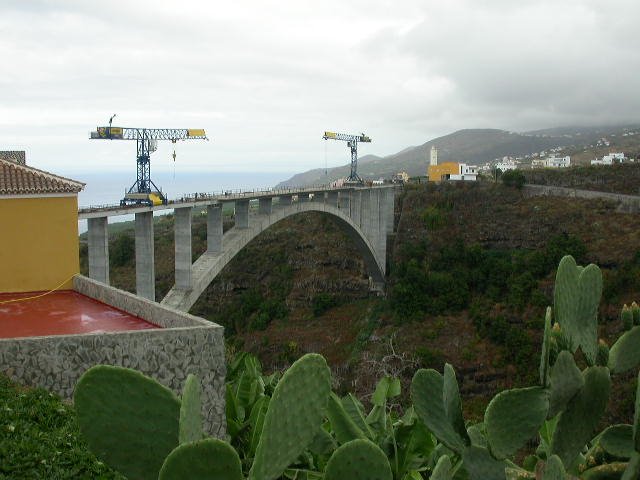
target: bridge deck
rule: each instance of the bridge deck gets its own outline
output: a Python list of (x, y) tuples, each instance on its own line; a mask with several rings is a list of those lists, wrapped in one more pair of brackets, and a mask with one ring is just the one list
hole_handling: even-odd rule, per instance
[(78, 214), (79, 220), (109, 216), (128, 215), (138, 213), (188, 207), (203, 207), (209, 205), (248, 199), (270, 198), (284, 196), (293, 196), (304, 193), (304, 194), (347, 191), (357, 189), (388, 188), (392, 185), (369, 187), (365, 186), (361, 187), (350, 185), (339, 187), (311, 187), (295, 189), (276, 189), (261, 191), (234, 192), (213, 194), (203, 193), (196, 193), (173, 200), (169, 200), (167, 205), (148, 206), (144, 205), (130, 205), (126, 206), (114, 205), (91, 207), (83, 207), (79, 209)]

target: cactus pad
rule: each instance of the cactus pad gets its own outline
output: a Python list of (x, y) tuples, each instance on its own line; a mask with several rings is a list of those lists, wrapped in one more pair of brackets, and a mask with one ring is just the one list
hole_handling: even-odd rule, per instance
[(554, 432), (552, 444), (552, 453), (558, 455), (565, 465), (571, 465), (582, 449), (591, 438), (592, 433), (598, 424), (608, 402), (611, 385), (609, 370), (605, 367), (589, 367), (583, 372), (584, 386), (571, 400), (560, 416)]
[(458, 435), (462, 438), (466, 445), (470, 445), (470, 440), (467, 433), (463, 416), (460, 395), (455, 372), (453, 368), (450, 364), (446, 363), (444, 367), (443, 384), (443, 405), (449, 422)]
[(603, 431), (598, 440), (599, 445), (610, 455), (614, 456), (614, 457), (626, 459), (631, 458), (634, 452), (633, 435), (633, 427), (630, 425), (613, 425)]
[(628, 463), (627, 467), (622, 475), (621, 480), (637, 480), (640, 476), (640, 453), (636, 452)]
[(194, 374), (189, 374), (186, 380), (183, 392), (180, 410), (179, 443), (185, 443), (192, 442), (203, 439), (204, 435), (202, 427), (201, 398), (201, 391), (199, 379)]
[(346, 443), (337, 449), (328, 461), (325, 472), (324, 480), (392, 480), (393, 476), (391, 470), (388, 459), (382, 450), (376, 445), (368, 440), (357, 439), (350, 442)]
[(74, 401), (80, 429), (92, 452), (112, 467), (131, 479), (156, 479), (165, 458), (178, 445), (179, 431), (180, 402), (173, 392), (152, 379), (134, 370), (115, 366), (98, 365), (87, 370), (78, 381), (74, 394)]
[(504, 458), (514, 453), (528, 441), (535, 436), (547, 417), (547, 413), (549, 409), (549, 395), (547, 391), (539, 387), (531, 387), (506, 390), (493, 397), (484, 415), (484, 422), (491, 452), (496, 458)]
[(584, 268), (577, 266), (572, 256), (566, 256), (561, 259), (557, 272), (554, 294), (554, 317), (560, 324), (571, 345), (572, 354), (580, 347), (590, 365), (595, 364), (597, 351), (597, 314), (602, 291), (602, 273), (597, 265), (591, 264)]
[(472, 446), (465, 449), (462, 453), (463, 465), (469, 476), (469, 480), (501, 480), (505, 478), (505, 471), (506, 465), (504, 461), (494, 459), (490, 454), (488, 450), (482, 447)]
[(572, 354), (567, 351), (561, 351), (555, 363), (551, 369), (550, 380), (550, 394), (548, 418), (553, 418), (565, 408), (567, 404), (580, 390), (584, 384), (584, 377), (576, 365)]
[(189, 443), (181, 444), (168, 455), (159, 473), (158, 480), (173, 480), (196, 479), (219, 480), (243, 480), (240, 460), (236, 451), (227, 443), (217, 439), (210, 438)]
[(313, 440), (320, 428), (327, 409), (327, 404), (331, 388), (330, 371), (324, 358), (317, 354), (306, 354), (294, 363), (285, 373), (275, 388), (265, 416), (261, 437), (257, 447), (254, 462), (249, 474), (249, 480), (270, 480), (279, 477), (287, 466), (293, 462)]
[(551, 322), (552, 312), (551, 307), (547, 307), (545, 318), (545, 325), (544, 329), (542, 351), (539, 370), (540, 378), (540, 383), (543, 388), (547, 388), (549, 385), (549, 379), (551, 340), (551, 335), (552, 327)]
[(430, 431), (444, 444), (451, 449), (459, 453), (467, 447), (468, 437), (464, 439), (458, 433), (448, 419), (443, 400), (443, 395), (444, 381), (443, 376), (434, 370), (419, 369), (415, 374), (412, 380), (411, 387), (411, 397), (417, 415), (425, 424)]
[(640, 453), (640, 373), (637, 378), (637, 382), (636, 395), (634, 405), (635, 405), (633, 425), (633, 439), (634, 447), (636, 452)]
[(484, 423), (491, 452), (497, 458), (505, 458), (514, 453), (536, 434), (546, 418), (549, 406), (548, 391), (539, 387), (507, 390), (500, 393), (493, 398), (489, 404), (485, 413)]
[(545, 463), (543, 469), (543, 475), (541, 480), (565, 480), (566, 476), (565, 469), (563, 464), (560, 458), (556, 455), (552, 455)]
[(622, 335), (614, 344), (611, 348), (609, 354), (609, 360), (608, 365), (612, 373), (616, 374), (623, 373), (633, 368), (637, 367), (640, 363), (640, 326), (636, 326)]

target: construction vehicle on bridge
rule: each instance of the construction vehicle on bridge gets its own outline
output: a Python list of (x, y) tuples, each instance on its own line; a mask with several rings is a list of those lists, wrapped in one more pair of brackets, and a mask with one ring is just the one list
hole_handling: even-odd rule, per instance
[(124, 198), (120, 202), (121, 206), (132, 204), (139, 204), (156, 205), (167, 204), (167, 198), (151, 179), (150, 174), (150, 154), (157, 150), (157, 140), (170, 140), (173, 144), (180, 140), (193, 140), (197, 139), (208, 140), (204, 129), (159, 129), (116, 127), (111, 125), (115, 114), (109, 119), (109, 126), (99, 127), (90, 133), (90, 139), (127, 140), (135, 140), (137, 144), (137, 179), (125, 194)]
[(362, 185), (363, 181), (357, 173), (357, 146), (358, 142), (363, 142), (370, 143), (372, 139), (363, 133), (360, 135), (354, 135), (325, 131), (323, 137), (326, 141), (328, 139), (346, 141), (351, 151), (351, 168), (349, 176), (344, 183)]

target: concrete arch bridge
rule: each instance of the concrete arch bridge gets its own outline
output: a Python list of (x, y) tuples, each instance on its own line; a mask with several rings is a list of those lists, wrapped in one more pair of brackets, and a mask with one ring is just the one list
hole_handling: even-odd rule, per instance
[[(323, 212), (332, 216), (340, 228), (351, 238), (365, 262), (372, 289), (382, 291), (385, 284), (387, 235), (393, 231), (395, 186), (276, 190), (260, 192), (192, 197), (156, 207), (141, 206), (119, 207), (79, 210), (79, 219), (88, 219), (89, 278), (109, 284), (108, 231), (108, 217), (116, 215), (135, 214), (136, 291), (138, 295), (155, 301), (155, 279), (153, 233), (153, 212), (157, 210), (174, 209), (175, 261), (175, 284), (160, 303), (186, 313), (228, 262), (254, 238), (276, 223), (290, 216), (312, 211)], [(207, 250), (192, 264), (192, 212), (194, 208), (207, 209)], [(223, 234), (222, 212), (224, 204), (234, 203), (235, 226)]]

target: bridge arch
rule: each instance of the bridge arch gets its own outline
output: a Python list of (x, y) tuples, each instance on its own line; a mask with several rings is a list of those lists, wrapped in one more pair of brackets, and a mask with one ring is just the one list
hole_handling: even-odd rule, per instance
[[(280, 206), (269, 213), (252, 215), (248, 219), (248, 226), (243, 228), (236, 225), (224, 234), (222, 241), (222, 248), (220, 252), (204, 252), (191, 266), (191, 289), (178, 288), (175, 284), (160, 303), (181, 311), (188, 312), (208, 286), (228, 263), (250, 242), (261, 233), (286, 218), (307, 212), (322, 212), (330, 215), (339, 227), (352, 241), (364, 260), (367, 271), (371, 279), (373, 288), (381, 290), (384, 286), (386, 266), (386, 239), (387, 229), (384, 222), (377, 222), (377, 229), (363, 223), (352, 217), (352, 208), (348, 204), (345, 209), (325, 202), (315, 201), (300, 201)], [(375, 215), (380, 218), (388, 212), (376, 211)]]

